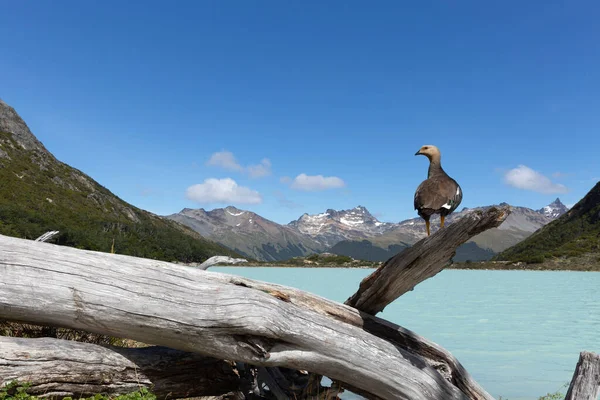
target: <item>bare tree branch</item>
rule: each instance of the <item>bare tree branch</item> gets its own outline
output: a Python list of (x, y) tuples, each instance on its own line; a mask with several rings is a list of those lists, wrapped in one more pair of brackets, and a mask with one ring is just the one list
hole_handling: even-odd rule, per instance
[(358, 291), (346, 301), (346, 304), (373, 315), (383, 310), (386, 306), (406, 292), (411, 290), (419, 283), (439, 273), (455, 253), (456, 248), (474, 236), (488, 229), (499, 226), (509, 215), (509, 207), (494, 208), (483, 211), (475, 211), (467, 215), (456, 222), (426, 238), (388, 260), (374, 272), (363, 280)]

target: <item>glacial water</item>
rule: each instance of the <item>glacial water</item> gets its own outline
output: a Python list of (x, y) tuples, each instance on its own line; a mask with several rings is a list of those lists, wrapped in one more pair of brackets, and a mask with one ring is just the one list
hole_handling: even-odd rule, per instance
[[(476, 380), (494, 397), (512, 400), (533, 400), (546, 393), (561, 390), (566, 393), (564, 386), (570, 381), (581, 350), (600, 352), (600, 273), (582, 272), (494, 271), (446, 270), (419, 285), (387, 307), (380, 316), (414, 331), (441, 345), (458, 358)], [(213, 270), (295, 287), (342, 303), (356, 290), (361, 279), (373, 271), (364, 269), (310, 268), (270, 268), (214, 267)]]

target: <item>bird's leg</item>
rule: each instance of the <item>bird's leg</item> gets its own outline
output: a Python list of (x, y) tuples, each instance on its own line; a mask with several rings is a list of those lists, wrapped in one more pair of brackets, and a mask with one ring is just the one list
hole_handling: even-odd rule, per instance
[(445, 216), (441, 215), (441, 228), (445, 227), (444, 226)]
[(430, 236), (430, 221), (428, 220), (425, 221), (426, 223), (427, 236)]

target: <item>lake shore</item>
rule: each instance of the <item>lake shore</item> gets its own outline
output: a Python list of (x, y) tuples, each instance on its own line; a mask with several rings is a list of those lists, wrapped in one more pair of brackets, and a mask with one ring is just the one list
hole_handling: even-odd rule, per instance
[[(554, 260), (541, 263), (530, 264), (522, 262), (491, 261), (451, 263), (446, 269), (465, 270), (512, 270), (535, 271), (571, 271), (594, 272), (600, 272), (600, 262), (594, 262), (590, 260), (583, 260), (567, 259), (563, 260)], [(355, 261), (341, 264), (333, 263), (317, 263), (315, 262), (302, 264), (298, 263), (274, 262), (250, 262), (241, 264), (229, 265), (217, 265), (224, 267), (267, 267), (290, 268), (329, 268), (352, 269), (366, 269), (379, 267), (382, 263), (378, 262), (363, 262), (356, 260)]]

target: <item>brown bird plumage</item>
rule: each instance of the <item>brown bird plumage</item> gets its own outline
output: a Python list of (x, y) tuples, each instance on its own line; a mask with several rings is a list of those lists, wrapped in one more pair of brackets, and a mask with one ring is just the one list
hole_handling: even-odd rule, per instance
[(439, 150), (436, 146), (430, 145), (425, 145), (414, 155), (424, 155), (428, 158), (430, 163), (428, 173), (428, 178), (419, 185), (415, 193), (414, 200), (414, 207), (418, 213), (426, 222), (427, 235), (430, 236), (430, 224), (429, 220), (432, 214), (440, 214), (441, 222), (441, 228), (443, 228), (445, 217), (451, 213), (458, 207), (462, 200), (462, 190), (456, 181), (447, 175), (441, 166), (441, 155)]

